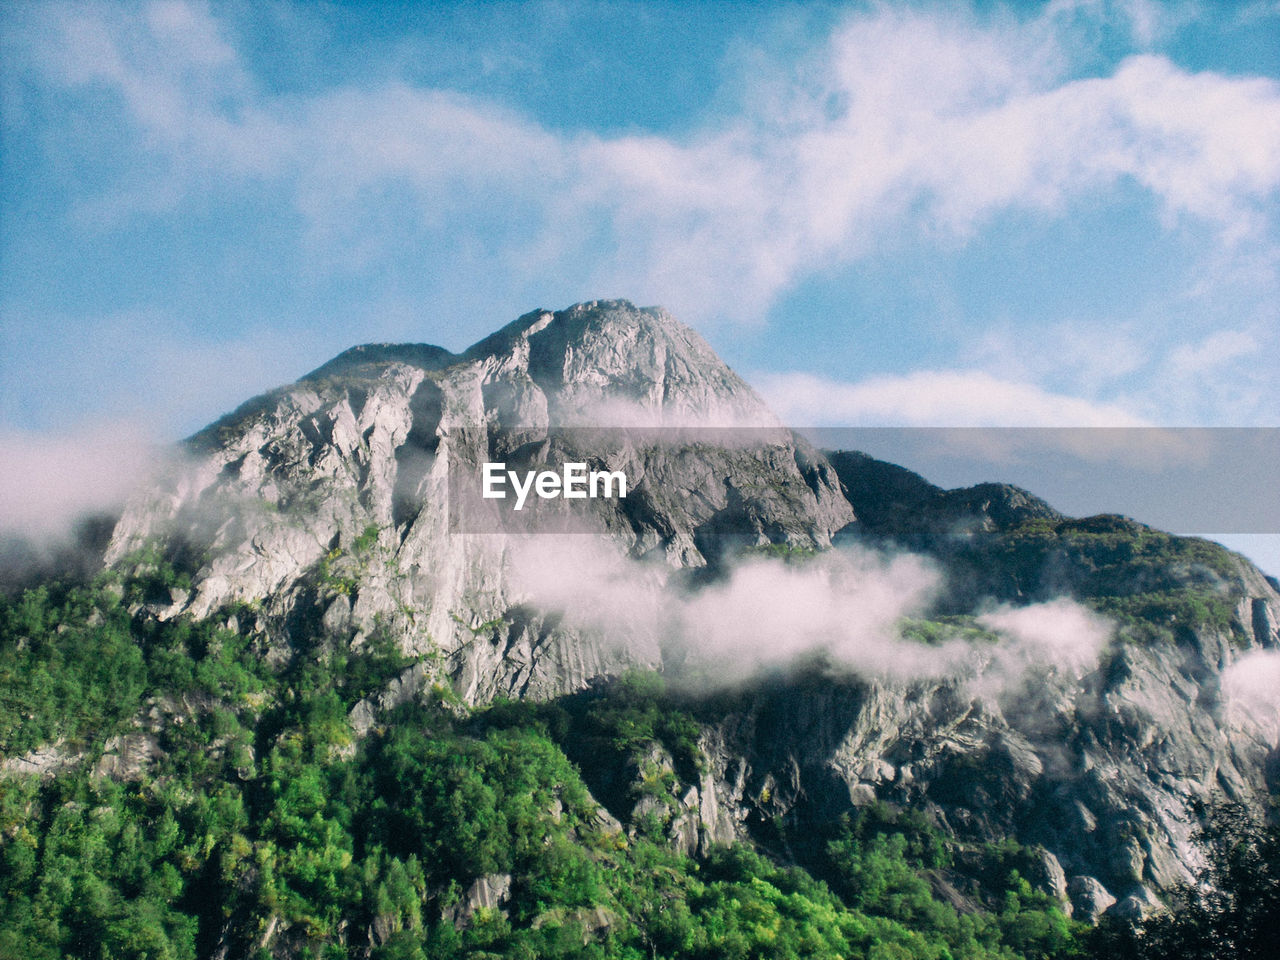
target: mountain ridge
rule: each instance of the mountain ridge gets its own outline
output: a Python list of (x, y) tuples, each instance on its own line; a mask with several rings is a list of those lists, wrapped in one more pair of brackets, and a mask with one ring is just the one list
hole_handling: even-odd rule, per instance
[[(1228, 679), (1248, 657), (1275, 651), (1280, 597), (1259, 571), (1215, 545), (1165, 534), (1121, 518), (1069, 519), (1026, 491), (999, 483), (946, 491), (906, 470), (851, 451), (824, 454), (778, 425), (759, 398), (698, 336), (660, 310), (598, 300), (557, 312), (534, 310), (457, 355), (430, 345), (365, 344), (244, 405), (193, 436), (187, 459), (124, 512), (105, 556), (116, 572), (145, 580), (166, 563), (177, 572), (129, 599), (129, 614), (148, 624), (222, 623), (245, 637), (281, 675), (378, 649), (399, 666), (379, 684), (352, 692), (337, 717), (348, 756), (379, 740), (401, 710), (440, 702), (460, 718), (507, 701), (589, 710), (593, 695), (637, 671), (665, 673), (691, 711), (678, 736), (644, 742), (618, 766), (584, 755), (584, 778), (622, 830), (654, 829), (675, 849), (704, 859), (731, 843), (786, 844), (879, 805), (915, 812), (961, 850), (1014, 838), (1036, 853), (1022, 866), (1043, 894), (1083, 919), (1146, 916), (1202, 863), (1194, 804), (1225, 796), (1260, 810), (1275, 787), (1277, 731), (1236, 707)], [(627, 471), (637, 491), (623, 500), (592, 501), (574, 517), (588, 536), (526, 536), (505, 526), (460, 533), (451, 527), (451, 483), (493, 458), (529, 465), (573, 458)], [(137, 779), (164, 759), (152, 718), (107, 748), (102, 770)], [(156, 717), (180, 717), (188, 707), (156, 704)], [(35, 765), (53, 769), (66, 758), (46, 751)]]
[[(173, 495), (137, 502), (124, 513), (107, 556), (112, 563), (175, 528), (212, 562), (195, 570), (193, 594), (164, 613), (203, 615), (229, 602), (262, 601), (279, 637), (324, 577), (362, 577), (361, 586), (330, 601), (329, 623), (356, 621), (366, 633), (378, 617), (415, 643), (479, 653), (461, 622), (488, 623), (509, 606), (500, 572), (508, 559), (505, 546), (449, 538), (450, 470), (474, 476), (480, 464), (539, 447), (546, 457), (580, 438), (553, 434), (553, 425), (612, 427), (628, 418), (642, 426), (699, 423), (729, 415), (775, 425), (756, 394), (713, 355), (702, 339), (657, 309), (641, 310), (623, 301), (595, 301), (555, 313), (535, 310), (456, 356), (434, 348), (385, 346), (355, 348), (296, 382), (256, 398), (193, 437), (194, 462), (183, 467)], [(675, 568), (708, 564), (731, 528), (757, 544), (777, 539), (807, 547), (822, 546), (853, 517), (833, 472), (798, 439), (781, 430), (771, 437), (763, 464), (752, 451), (719, 450), (681, 459), (627, 440), (601, 456), (630, 470), (640, 487), (624, 502), (581, 515), (590, 528), (614, 531), (629, 554), (651, 556)], [(546, 691), (578, 688), (603, 654), (592, 650), (589, 667), (554, 665)], [(381, 532), (368, 546), (383, 562), (377, 571), (351, 555), (352, 547), (371, 526)], [(530, 681), (528, 664), (502, 682), (522, 688)], [(495, 690), (481, 687), (466, 696), (488, 698)], [(412, 570), (432, 571), (416, 581)]]

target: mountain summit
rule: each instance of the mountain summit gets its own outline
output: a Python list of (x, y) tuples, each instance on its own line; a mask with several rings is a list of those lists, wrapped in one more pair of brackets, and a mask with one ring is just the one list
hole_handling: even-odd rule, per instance
[[(675, 568), (698, 568), (717, 561), (728, 544), (822, 548), (855, 517), (826, 458), (781, 427), (752, 389), (724, 364), (698, 335), (659, 309), (640, 309), (624, 301), (596, 301), (558, 312), (532, 311), (456, 356), (436, 346), (376, 344), (352, 348), (293, 384), (257, 397), (188, 440), (189, 459), (164, 486), (130, 506), (115, 531), (107, 561), (117, 563), (148, 543), (196, 561), (190, 591), (157, 606), (158, 616), (206, 615), (231, 603), (254, 603), (261, 611), (257, 624), (282, 649), (318, 626), (337, 635), (363, 637), (376, 629), (392, 634), (406, 651), (442, 653), (468, 701), (508, 695), (565, 693), (634, 662), (658, 665), (657, 650), (601, 650), (592, 638), (569, 636), (512, 612), (521, 603), (508, 584), (510, 537), (457, 536), (457, 492), (449, 484), (479, 479), (482, 463), (519, 459), (589, 461), (627, 472), (634, 489), (625, 500), (592, 502), (576, 516), (584, 529), (606, 534), (623, 554)], [(480, 642), (475, 627), (501, 623)]]
[[(1028, 493), (1000, 484), (947, 492), (904, 470), (849, 451), (827, 457), (781, 426), (751, 389), (693, 332), (660, 310), (603, 300), (525, 315), (459, 354), (429, 345), (370, 344), (349, 350), (295, 383), (257, 397), (188, 440), (184, 462), (121, 517), (106, 558), (121, 569), (145, 569), (159, 551), (185, 578), (146, 598), (139, 613), (160, 620), (217, 616), (254, 636), (275, 663), (287, 664), (318, 649), (350, 650), (390, 641), (414, 664), (349, 708), (346, 722), (359, 740), (395, 708), (443, 688), (465, 709), (501, 698), (543, 700), (584, 695), (635, 667), (663, 671), (700, 691), (734, 690), (699, 713), (692, 767), (659, 745), (634, 769), (583, 769), (587, 781), (623, 824), (654, 816), (671, 843), (692, 854), (741, 838), (768, 839), (771, 824), (818, 827), (876, 802), (918, 811), (963, 850), (1014, 836), (1035, 853), (1021, 870), (1035, 887), (1085, 918), (1144, 915), (1200, 865), (1194, 803), (1227, 796), (1258, 808), (1273, 786), (1277, 741), (1274, 717), (1234, 698), (1230, 677), (1276, 644), (1280, 595), (1249, 563), (1212, 544), (1167, 535), (1119, 517), (1068, 519)], [(517, 525), (459, 526), (459, 485), (478, 484), (486, 462), (514, 466), (576, 462), (627, 476), (628, 495), (561, 505), (573, 532), (558, 537)], [(647, 778), (660, 777), (660, 803), (636, 786)]]

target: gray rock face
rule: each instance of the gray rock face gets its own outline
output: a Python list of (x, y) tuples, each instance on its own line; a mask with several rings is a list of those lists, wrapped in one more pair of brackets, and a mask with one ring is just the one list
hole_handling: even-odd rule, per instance
[(1055, 855), (1047, 851), (1041, 853), (1039, 875), (1028, 877), (1034, 887), (1054, 897), (1061, 902), (1068, 916), (1071, 916), (1071, 907), (1068, 895), (1068, 885), (1066, 876), (1064, 871)]
[(459, 928), (466, 926), (477, 911), (481, 908), (496, 911), (505, 917), (506, 913), (504, 906), (509, 899), (513, 879), (512, 874), (489, 874), (477, 878), (463, 894), (457, 903), (443, 911), (443, 919)]
[[(594, 499), (556, 513), (613, 550), (675, 580), (714, 576), (736, 548), (771, 544), (821, 550), (861, 512), (865, 530), (924, 544), (941, 527), (998, 536), (1028, 520), (1058, 522), (1062, 515), (1023, 491), (995, 483), (948, 493), (899, 468), (847, 453), (828, 459), (780, 426), (753, 392), (692, 332), (659, 310), (597, 302), (526, 315), (459, 355), (425, 345), (369, 345), (348, 351), (294, 384), (257, 398), (190, 439), (187, 458), (146, 497), (131, 505), (115, 530), (107, 559), (123, 566), (140, 547), (155, 544), (191, 572), (192, 589), (153, 602), (154, 616), (205, 615), (233, 606), (237, 624), (261, 634), (281, 660), (304, 641), (362, 644), (388, 638), (421, 661), (352, 710), (351, 725), (362, 736), (386, 710), (446, 683), (469, 705), (504, 696), (544, 698), (571, 693), (632, 666), (673, 666), (660, 634), (642, 624), (627, 636), (571, 622), (531, 601), (512, 574), (523, 545), (540, 534), (467, 513), (457, 485), (476, 482), (482, 462), (545, 463), (573, 459), (625, 473), (634, 486), (625, 500)], [(1248, 651), (1275, 646), (1280, 593), (1243, 560), (1220, 588), (1238, 606), (1230, 626), (1178, 625), (1167, 643), (1114, 643), (1082, 671), (1029, 663), (1021, 682), (986, 691), (952, 675), (875, 679), (835, 664), (746, 684), (722, 713), (704, 724), (699, 745), (705, 765), (695, 782), (679, 782), (668, 755), (650, 758), (664, 785), (614, 813), (623, 824), (658, 814), (674, 846), (699, 855), (776, 818), (827, 818), (877, 800), (920, 810), (959, 838), (985, 841), (1013, 835), (1044, 850), (1041, 888), (1069, 900), (1080, 917), (1094, 919), (1126, 891), (1125, 911), (1149, 909), (1149, 896), (1191, 876), (1200, 863), (1188, 801), (1223, 796), (1258, 803), (1277, 747), (1273, 729), (1227, 710), (1220, 675)], [(1002, 594), (1007, 577), (965, 601), (1024, 599), (1020, 581)], [(119, 775), (147, 761), (141, 742), (118, 751)]]
[(729, 844), (744, 835), (734, 816), (745, 816), (746, 809), (741, 792), (729, 794), (730, 803), (722, 805), (723, 785), (710, 771), (703, 772), (696, 784), (682, 784), (676, 776), (673, 758), (663, 747), (655, 744), (639, 761), (636, 769), (630, 772), (633, 778), (633, 792), (638, 796), (629, 813), (630, 833), (634, 837), (646, 817), (656, 816), (665, 824), (672, 847), (692, 856), (706, 856), (714, 846)]
[(525, 608), (506, 576), (520, 529), (478, 525), (459, 531), (459, 484), (478, 483), (483, 462), (580, 460), (625, 473), (633, 487), (626, 500), (589, 500), (571, 514), (576, 529), (605, 533), (618, 552), (680, 570), (713, 564), (728, 545), (781, 543), (820, 548), (855, 518), (826, 459), (780, 426), (751, 389), (692, 332), (658, 309), (638, 309), (625, 302), (602, 302), (528, 314), (458, 356), (427, 345), (370, 345), (348, 351), (293, 385), (255, 399), (190, 439), (188, 458), (150, 496), (132, 504), (116, 527), (107, 561), (122, 564), (137, 548), (156, 542), (193, 568), (193, 589), (154, 609), (161, 618), (186, 612), (199, 617), (236, 602), (256, 610), (257, 625), (283, 652), (301, 636), (324, 635), (361, 641), (380, 631), (408, 652), (432, 655), (467, 702), (483, 702), (497, 695), (546, 697), (583, 688), (591, 678), (662, 661), (657, 645), (610, 645), (608, 639), (556, 627), (543, 615)]
[(78, 764), (81, 758), (78, 754), (64, 750), (64, 741), (60, 740), (39, 747), (22, 756), (10, 757), (0, 760), (0, 775), (8, 774), (26, 776), (51, 777)]
[(151, 762), (165, 755), (152, 734), (141, 732), (112, 738), (105, 744), (103, 756), (94, 767), (94, 775), (126, 781), (140, 780)]
[(1077, 876), (1070, 879), (1068, 891), (1074, 910), (1074, 917), (1094, 923), (1116, 902), (1115, 898), (1096, 878), (1088, 876)]
[(1125, 920), (1134, 921), (1140, 920), (1164, 909), (1164, 904), (1149, 887), (1140, 884), (1135, 890), (1109, 908), (1108, 913)]
[[(826, 820), (877, 800), (922, 812), (955, 837), (978, 842), (1012, 836), (1045, 849), (1043, 876), (1027, 878), (1060, 899), (1069, 893), (1065, 877), (1085, 875), (1112, 889), (1162, 891), (1191, 878), (1204, 861), (1193, 840), (1197, 825), (1192, 802), (1230, 798), (1262, 806), (1269, 791), (1267, 769), (1276, 747), (1262, 726), (1224, 719), (1217, 673), (1206, 667), (1194, 642), (1171, 650), (1124, 646), (1112, 651), (1099, 669), (1078, 679), (1046, 672), (1018, 691), (986, 699), (950, 681), (888, 682), (822, 673), (745, 693), (740, 708), (722, 717), (704, 743), (724, 824), (743, 837), (750, 819)], [(1069, 900), (1089, 919), (1111, 904), (1081, 906), (1073, 892)]]
[(1250, 610), (1251, 624), (1256, 641), (1262, 646), (1268, 648), (1274, 648), (1280, 645), (1280, 635), (1273, 612), (1267, 600), (1262, 597), (1253, 597), (1250, 602)]

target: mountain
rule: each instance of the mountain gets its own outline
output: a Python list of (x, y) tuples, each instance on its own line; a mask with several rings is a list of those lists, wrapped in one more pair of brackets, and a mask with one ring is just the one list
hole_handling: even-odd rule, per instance
[[(700, 337), (659, 310), (642, 310), (622, 302), (592, 302), (558, 313), (533, 311), (457, 356), (436, 347), (380, 345), (353, 348), (292, 385), (254, 399), (187, 441), (190, 456), (167, 485), (127, 509), (106, 555), (115, 564), (149, 542), (191, 567), (192, 589), (155, 605), (157, 616), (206, 615), (230, 603), (260, 604), (255, 627), (286, 651), (296, 634), (320, 631), (357, 643), (375, 629), (387, 631), (409, 653), (439, 652), (465, 701), (481, 703), (499, 694), (544, 697), (580, 689), (591, 679), (637, 664), (658, 665), (657, 649), (605, 648), (601, 638), (549, 629), (543, 615), (520, 609), (504, 574), (510, 560), (510, 537), (453, 536), (450, 529), (450, 478), (477, 477), (483, 461), (505, 461), (535, 449), (541, 462), (594, 459), (626, 472), (639, 488), (623, 501), (589, 501), (586, 528), (605, 533), (632, 557), (653, 556), (671, 567), (702, 567), (715, 560), (728, 539), (823, 548), (854, 517), (825, 459), (780, 427), (753, 391), (718, 359)], [(607, 429), (625, 425), (689, 432), (689, 443), (650, 445), (624, 437), (619, 449), (599, 449)], [(746, 432), (751, 444), (707, 444), (708, 430), (717, 437)]]
[[(622, 877), (646, 842), (691, 858), (726, 883), (794, 863), (826, 880), (848, 909), (876, 911), (865, 871), (895, 850), (919, 906), (884, 915), (970, 949), (1049, 951), (1050, 933), (1011, 933), (1045, 917), (1142, 919), (1203, 866), (1203, 810), (1228, 799), (1261, 816), (1279, 770), (1275, 717), (1234, 696), (1231, 679), (1276, 648), (1280, 593), (1246, 560), (1206, 541), (1171, 536), (1122, 517), (1067, 518), (1033, 495), (1002, 483), (945, 491), (906, 470), (853, 451), (821, 452), (787, 429), (695, 333), (660, 310), (605, 300), (527, 314), (459, 354), (424, 344), (356, 346), (294, 383), (262, 395), (188, 439), (167, 473), (125, 509), (106, 548), (107, 579), (96, 594), (33, 594), (8, 612), (4, 670), (25, 713), (1, 730), (5, 772), (51, 782), (149, 784), (153, 803), (187, 817), (163, 784), (243, 805), (225, 827), (193, 833), (164, 909), (195, 918), (190, 939), (199, 955), (301, 955), (329, 943), (375, 955), (401, 930), (478, 930), (476, 917), (508, 916), (524, 935), (570, 922), (584, 942), (656, 936), (660, 923), (609, 881), (579, 904), (537, 893), (544, 848), (520, 846), (531, 830), (585, 871), (613, 862)], [(540, 502), (526, 514), (478, 497), (485, 462), (526, 469), (576, 462), (627, 476), (628, 495)], [(550, 769), (535, 811), (501, 806), (519, 763)], [(436, 810), (420, 790), (461, 757), (500, 778), (459, 779)], [(77, 672), (83, 716), (59, 715), (49, 694), (64, 663)], [(463, 815), (452, 854), (434, 832), (399, 853), (409, 823), (443, 823)], [(371, 907), (395, 861), (417, 907)], [(957, 919), (986, 911), (1013, 918), (985, 941)], [(304, 784), (311, 795), (365, 797), (332, 814), (332, 800), (287, 799)], [(509, 851), (480, 842), (498, 820), (514, 832)], [(744, 844), (768, 854), (749, 869), (722, 853)], [(95, 673), (104, 657), (133, 665), (116, 682)], [(291, 849), (327, 851), (333, 863), (280, 859)], [(363, 830), (402, 809), (403, 823), (376, 838)], [(49, 792), (43, 821), (51, 832), (66, 812)], [(414, 761), (417, 729), (443, 752)], [(217, 917), (200, 907), (200, 891), (227, 905)], [(351, 906), (338, 889), (370, 890)], [(200, 730), (201, 748), (175, 746)]]

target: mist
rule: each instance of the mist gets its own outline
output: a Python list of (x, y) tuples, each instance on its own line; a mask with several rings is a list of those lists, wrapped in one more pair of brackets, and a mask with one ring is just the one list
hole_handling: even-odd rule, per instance
[(513, 589), (533, 605), (562, 612), (566, 625), (631, 642), (643, 639), (663, 645), (665, 665), (674, 678), (725, 686), (741, 683), (762, 672), (784, 670), (818, 658), (832, 671), (892, 682), (957, 681), (972, 697), (1001, 699), (1022, 693), (1032, 679), (1056, 673), (1078, 679), (1094, 669), (1114, 630), (1111, 623), (1074, 601), (1065, 598), (1022, 607), (992, 606), (971, 624), (933, 625), (928, 642), (904, 636), (904, 624), (925, 616), (944, 585), (941, 571), (930, 558), (906, 552), (887, 552), (853, 546), (827, 551), (795, 564), (768, 557), (746, 557), (708, 584), (689, 586), (687, 572), (620, 556), (604, 542), (587, 537), (540, 536), (513, 543), (509, 562)]
[(155, 474), (168, 458), (170, 453), (135, 424), (111, 423), (58, 434), (46, 434), (6, 429), (0, 430), (0, 539), (24, 541), (38, 553), (60, 549), (76, 541), (77, 527), (85, 518), (118, 515), (129, 496)]
[(1255, 649), (1244, 654), (1222, 672), (1220, 684), (1226, 702), (1228, 717), (1241, 726), (1254, 726), (1262, 731), (1267, 738), (1269, 747), (1280, 747), (1280, 650)]

